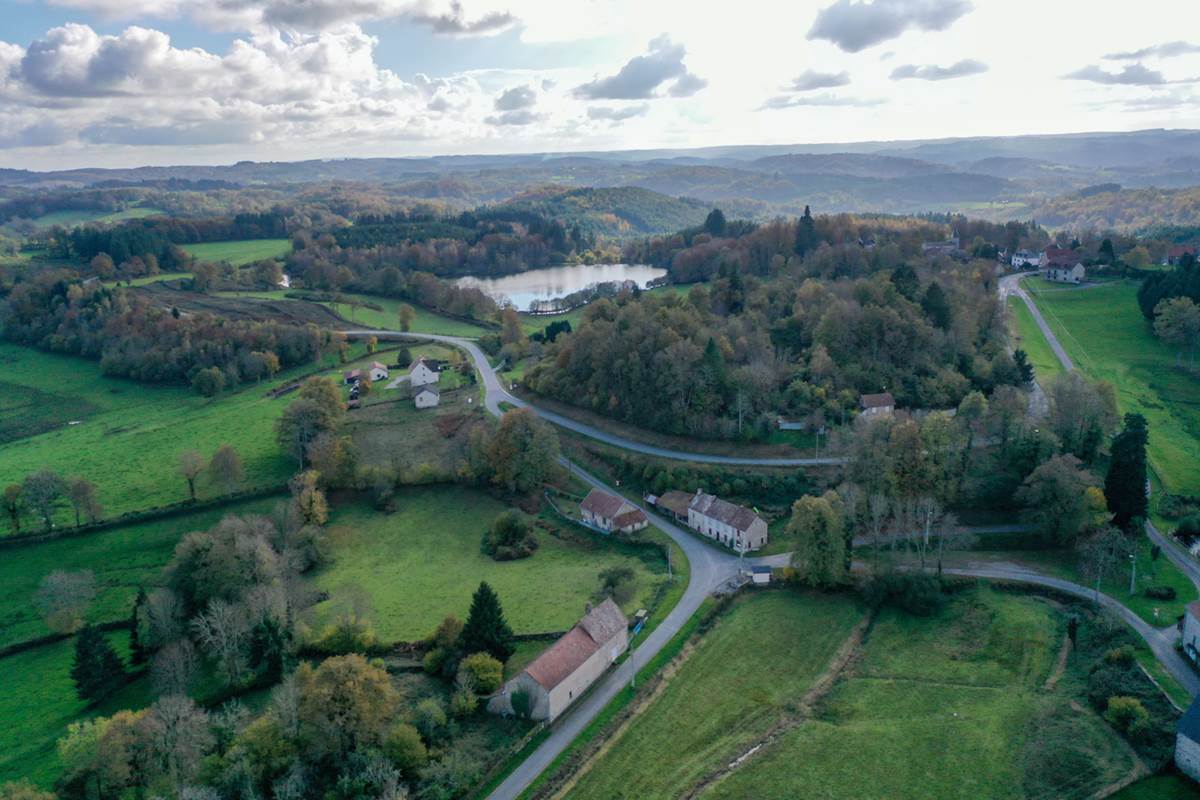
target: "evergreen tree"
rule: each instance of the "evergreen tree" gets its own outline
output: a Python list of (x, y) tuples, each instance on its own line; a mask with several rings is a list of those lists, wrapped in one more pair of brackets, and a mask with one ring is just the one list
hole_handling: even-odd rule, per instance
[(1148, 505), (1145, 488), (1147, 479), (1146, 450), (1148, 432), (1146, 419), (1141, 414), (1125, 414), (1123, 429), (1113, 438), (1110, 463), (1105, 481), (1104, 490), (1108, 508), (1113, 514), (1113, 523), (1127, 531), (1136, 521), (1147, 517)]
[(513, 633), (505, 618), (499, 598), (487, 582), (481, 582), (473, 597), (469, 615), (458, 641), (459, 651), (465, 653), (487, 652), (502, 662), (506, 662), (513, 652)]
[(130, 659), (132, 664), (139, 665), (146, 662), (148, 656), (145, 646), (140, 642), (139, 625), (139, 617), (146, 605), (148, 598), (144, 588), (139, 588), (132, 610), (129, 622), (129, 639)]
[(713, 381), (717, 394), (723, 396), (727, 385), (727, 371), (723, 355), (717, 345), (714, 338), (710, 337), (706, 345), (702, 358), (703, 367), (709, 372)]
[(726, 219), (722, 211), (718, 209), (713, 209), (707, 217), (704, 224), (704, 230), (714, 237), (723, 237), (726, 232)]
[(1028, 358), (1027, 353), (1021, 349), (1016, 349), (1013, 354), (1014, 362), (1018, 370), (1022, 383), (1027, 384), (1031, 383), (1035, 377), (1034, 369)]
[(938, 283), (931, 281), (921, 301), (922, 309), (932, 324), (941, 329), (948, 329), (952, 320), (952, 309), (943, 291)]
[(907, 299), (915, 302), (920, 288), (919, 279), (914, 269), (906, 263), (902, 263), (892, 271), (890, 280), (900, 294)]
[(92, 625), (87, 625), (77, 634), (74, 661), (70, 673), (79, 698), (90, 703), (102, 700), (120, 685), (124, 677), (124, 667), (119, 657), (100, 631)]
[(261, 685), (274, 685), (282, 679), (286, 665), (291, 636), (285, 626), (277, 620), (268, 617), (262, 620), (251, 630), (248, 649), (248, 660), (250, 668), (259, 675)]
[(815, 248), (817, 241), (815, 226), (809, 206), (806, 205), (802, 217), (797, 221), (794, 246), (794, 250), (797, 255), (802, 257)]
[(1113, 243), (1110, 238), (1105, 238), (1102, 242), (1099, 249), (1099, 258), (1106, 264), (1113, 264), (1116, 259)]

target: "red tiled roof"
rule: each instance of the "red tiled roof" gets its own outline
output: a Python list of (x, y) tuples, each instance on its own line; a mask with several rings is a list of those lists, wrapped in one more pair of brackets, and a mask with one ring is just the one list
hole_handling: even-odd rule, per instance
[(621, 529), (633, 525), (638, 525), (649, 522), (647, 518), (641, 510), (636, 508), (619, 515), (613, 518), (613, 524), (615, 528)]
[(894, 407), (895, 403), (894, 397), (888, 392), (873, 394), (865, 394), (860, 397), (860, 408), (865, 409), (888, 407)]
[(581, 621), (526, 667), (525, 672), (546, 690), (552, 690), (573, 673), (605, 643), (627, 625), (624, 615), (609, 597), (586, 615)]
[(661, 495), (658, 500), (656, 505), (661, 508), (664, 508), (681, 517), (685, 517), (694, 495), (690, 493), (676, 490), (671, 490)]
[(1077, 251), (1065, 248), (1051, 247), (1047, 247), (1044, 252), (1041, 266), (1046, 267), (1072, 267), (1078, 264), (1082, 263), (1082, 259)]
[(1197, 254), (1197, 247), (1194, 245), (1176, 245), (1168, 249), (1168, 258), (1173, 259), (1181, 258), (1185, 254), (1189, 253), (1193, 255)]
[(589, 512), (595, 516), (605, 519), (611, 519), (620, 513), (621, 509), (627, 502), (623, 498), (611, 495), (593, 488), (580, 504), (581, 510)]

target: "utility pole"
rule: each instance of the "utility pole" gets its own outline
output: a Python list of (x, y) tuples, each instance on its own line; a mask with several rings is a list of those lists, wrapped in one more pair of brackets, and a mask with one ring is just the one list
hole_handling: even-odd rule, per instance
[(1132, 597), (1136, 592), (1136, 553), (1134, 553), (1129, 555), (1131, 566), (1131, 573), (1129, 593)]

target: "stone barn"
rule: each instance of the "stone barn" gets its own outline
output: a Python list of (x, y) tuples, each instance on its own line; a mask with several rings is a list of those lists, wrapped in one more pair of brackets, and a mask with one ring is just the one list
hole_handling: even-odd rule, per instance
[(607, 598), (584, 616), (576, 625), (489, 699), (487, 707), (491, 713), (513, 714), (512, 695), (522, 691), (529, 697), (528, 712), (531, 719), (552, 722), (592, 686), (628, 647), (628, 622), (612, 598)]

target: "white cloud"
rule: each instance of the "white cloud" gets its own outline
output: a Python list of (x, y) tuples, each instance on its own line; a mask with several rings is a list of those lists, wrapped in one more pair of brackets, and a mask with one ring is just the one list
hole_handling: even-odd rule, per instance
[(828, 73), (811, 70), (807, 70), (794, 78), (786, 88), (788, 91), (801, 92), (840, 87), (850, 84), (850, 77), (848, 72)]
[(649, 42), (647, 54), (636, 56), (629, 61), (615, 74), (577, 86), (574, 91), (576, 96), (585, 99), (616, 99), (623, 100), (648, 99), (662, 96), (657, 92), (664, 84), (671, 83), (669, 94), (674, 97), (689, 97), (702, 89), (708, 84), (705, 80), (689, 72), (684, 63), (686, 51), (683, 45), (673, 43), (665, 33)]
[(505, 90), (502, 94), (497, 97), (494, 103), (494, 108), (499, 111), (512, 111), (534, 107), (537, 101), (537, 94), (529, 85), (522, 85)]
[(808, 34), (810, 40), (819, 39), (828, 40), (847, 52), (857, 52), (902, 35), (906, 30), (943, 31), (974, 8), (973, 4), (967, 0), (875, 0), (869, 3), (862, 0), (838, 0), (834, 4), (820, 11)]
[(916, 79), (930, 81), (940, 81), (981, 74), (988, 71), (988, 66), (980, 61), (972, 59), (965, 59), (945, 67), (934, 65), (917, 65), (909, 64), (900, 66), (894, 69), (890, 76), (893, 80)]
[(1132, 64), (1123, 68), (1118, 72), (1108, 72), (1095, 65), (1090, 65), (1062, 76), (1066, 79), (1086, 81), (1103, 84), (1113, 85), (1150, 86), (1164, 85), (1170, 83), (1160, 71), (1150, 69), (1141, 64)]
[(615, 125), (632, 118), (645, 115), (649, 109), (649, 105), (644, 103), (637, 105), (629, 106), (621, 108), (603, 107), (592, 106), (587, 109), (587, 115), (590, 120), (608, 121)]
[(787, 95), (772, 97), (762, 104), (759, 110), (774, 110), (805, 106), (828, 107), (869, 107), (881, 105), (886, 101), (879, 99), (865, 99), (827, 93), (815, 95)]
[(1200, 53), (1200, 45), (1190, 43), (1182, 41), (1174, 41), (1163, 44), (1145, 47), (1134, 51), (1110, 53), (1102, 57), (1107, 60), (1140, 60), (1146, 58), (1167, 58)]

